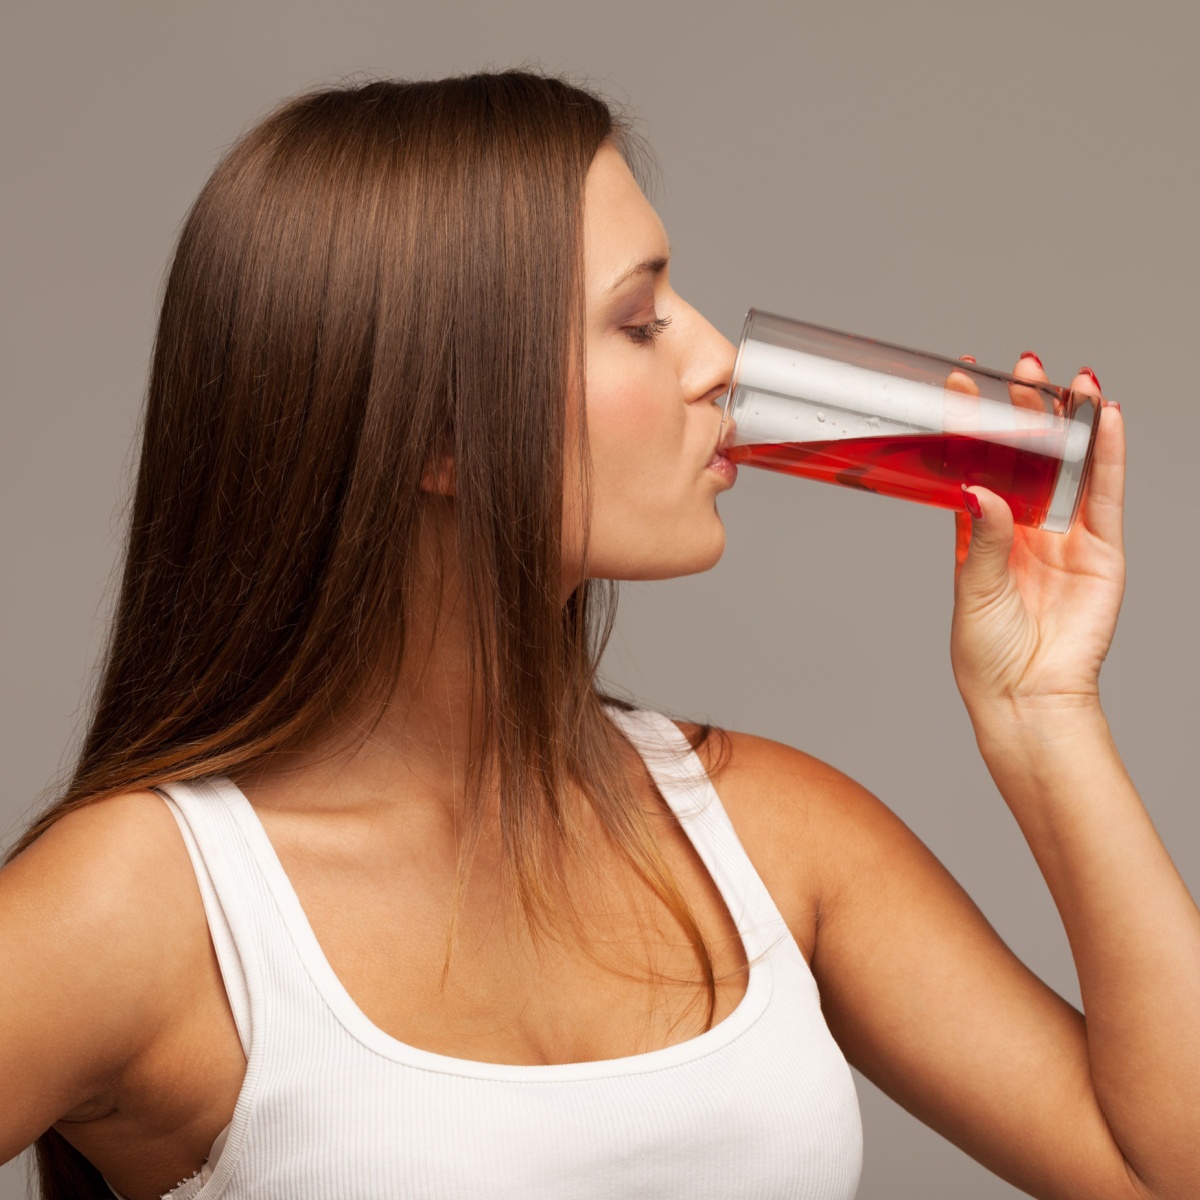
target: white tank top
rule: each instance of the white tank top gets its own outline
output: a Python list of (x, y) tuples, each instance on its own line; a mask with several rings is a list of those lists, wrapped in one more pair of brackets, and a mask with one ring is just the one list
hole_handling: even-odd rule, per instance
[(359, 1010), (330, 968), (252, 805), (230, 780), (219, 776), (160, 788), (180, 826), (197, 875), (220, 967), (249, 1064), (232, 1119), (201, 1174), (170, 1192), (174, 1200), (479, 1200), (622, 1200), (681, 1197), (697, 1200), (851, 1200), (857, 1190), (862, 1152), (860, 1116), (851, 1073), (822, 1016), (815, 979), (742, 846), (702, 765), (677, 727), (659, 713), (609, 710), (633, 744), (715, 882), (740, 932), (751, 971), (743, 1000), (725, 1020), (690, 1040), (651, 1052), (608, 1060), (552, 1065), (504, 1065), (453, 1058), (408, 1046), (384, 1033)]

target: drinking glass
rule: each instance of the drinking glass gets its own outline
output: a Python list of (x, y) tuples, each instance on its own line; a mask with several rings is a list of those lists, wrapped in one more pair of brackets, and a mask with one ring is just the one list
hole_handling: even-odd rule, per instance
[(747, 316), (724, 409), (722, 433), (726, 455), (735, 462), (956, 510), (962, 508), (961, 485), (980, 485), (1005, 498), (1019, 524), (1067, 533), (1076, 515), (1090, 464), (1101, 402), (1096, 396), (1049, 384), (1021, 380), (1011, 374), (751, 309)]

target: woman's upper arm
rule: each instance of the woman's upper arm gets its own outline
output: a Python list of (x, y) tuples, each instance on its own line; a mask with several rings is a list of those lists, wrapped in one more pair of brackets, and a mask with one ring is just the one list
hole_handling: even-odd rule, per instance
[(777, 743), (735, 735), (728, 776), (741, 792), (756, 786), (771, 794), (771, 806), (789, 811), (797, 862), (809, 874), (817, 919), (812, 964), (827, 1021), (849, 1061), (896, 1101), (993, 1171), (1038, 1197), (1128, 1200), (1142, 1195), (1109, 1131), (1092, 1089), (1084, 1018), (1028, 970), (1009, 950), (963, 890), (914, 834), (871, 793), (827, 764)]
[(170, 814), (158, 796), (143, 792), (115, 797), (66, 815), (0, 873), (0, 1117), (0, 1163), (12, 1158), (56, 1122), (105, 1096), (123, 1071), (153, 1043), (165, 1024), (180, 957), (170, 952), (183, 922), (196, 921), (187, 889), (164, 886), (164, 879), (179, 879), (178, 868), (187, 869), (187, 854)]

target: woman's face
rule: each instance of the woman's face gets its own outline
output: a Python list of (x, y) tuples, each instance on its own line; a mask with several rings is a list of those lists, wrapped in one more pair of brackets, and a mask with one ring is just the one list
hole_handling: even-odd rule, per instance
[[(586, 416), (591, 458), (591, 518), (587, 575), (598, 579), (659, 579), (699, 572), (714, 566), (724, 549), (725, 531), (715, 505), (716, 496), (731, 485), (735, 467), (723, 460), (713, 467), (721, 413), (712, 402), (726, 392), (735, 356), (735, 347), (671, 289), (667, 264), (669, 249), (663, 226), (617, 150), (606, 144), (597, 154), (587, 176), (584, 198), (586, 321)], [(567, 466), (563, 564), (569, 586), (578, 581), (581, 541), (578, 469)], [(568, 421), (568, 447), (575, 432)]]

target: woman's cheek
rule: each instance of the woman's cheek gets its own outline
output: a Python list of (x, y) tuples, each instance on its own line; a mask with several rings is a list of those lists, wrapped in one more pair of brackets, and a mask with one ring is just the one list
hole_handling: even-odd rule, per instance
[(643, 379), (632, 379), (629, 372), (619, 373), (613, 371), (598, 382), (588, 393), (589, 440), (592, 447), (593, 462), (599, 467), (602, 463), (616, 477), (639, 476), (661, 451), (669, 433), (669, 417), (653, 401), (655, 389)]

